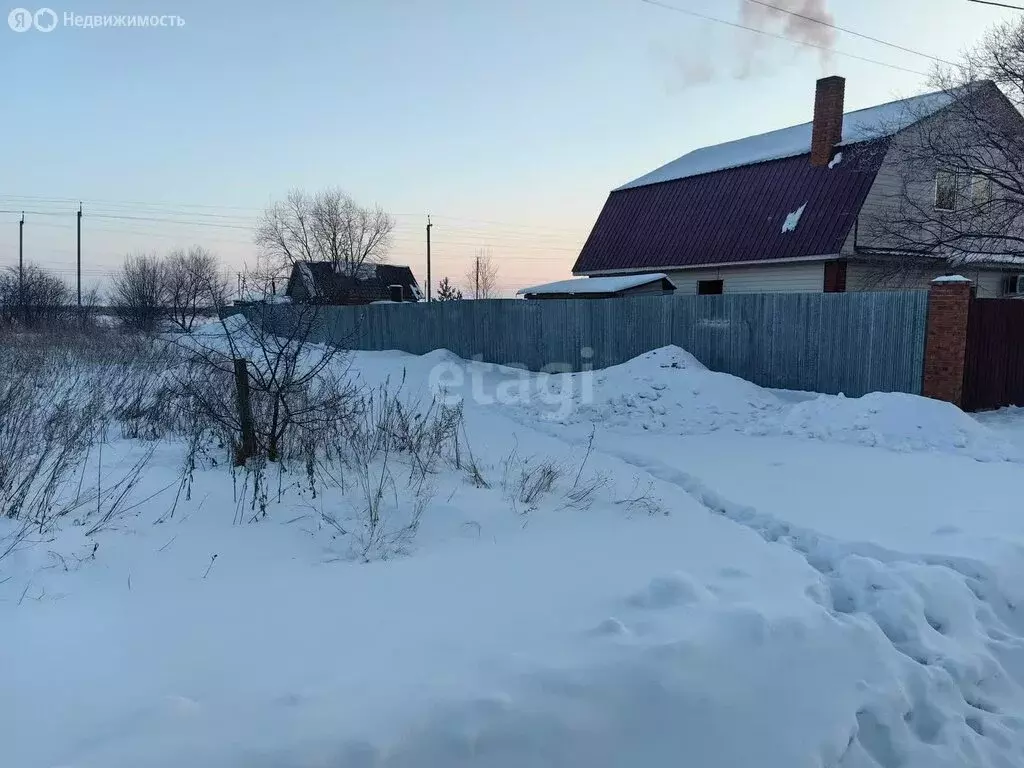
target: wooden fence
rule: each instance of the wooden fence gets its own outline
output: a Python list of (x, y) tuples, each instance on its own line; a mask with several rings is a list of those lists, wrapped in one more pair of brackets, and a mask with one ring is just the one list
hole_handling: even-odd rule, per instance
[(968, 410), (981, 410), (1013, 405), (1024, 406), (1024, 301), (1013, 299), (972, 299), (970, 304), (964, 370), (963, 409)]
[[(419, 355), (443, 347), (464, 358), (524, 367), (533, 370), (577, 370), (615, 365), (662, 346), (677, 345), (688, 350), (709, 367), (770, 387), (858, 395), (873, 391), (921, 392), (927, 304), (926, 290), (860, 293), (730, 294), (714, 296), (674, 295), (591, 300), (497, 300), (369, 305), (362, 307), (319, 307), (315, 339), (361, 350), (400, 350)], [(261, 318), (282, 329), (294, 320), (295, 307), (281, 305), (244, 310), (253, 319)]]

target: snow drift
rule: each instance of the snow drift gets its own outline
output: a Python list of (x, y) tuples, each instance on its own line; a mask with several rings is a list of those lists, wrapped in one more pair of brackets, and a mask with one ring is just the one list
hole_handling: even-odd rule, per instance
[[(588, 374), (565, 374), (577, 383), (565, 389), (572, 391), (573, 405), (563, 416), (536, 402), (521, 410), (528, 419), (566, 424), (589, 424), (630, 432), (638, 430), (681, 435), (692, 435), (727, 430), (749, 435), (784, 435), (828, 442), (850, 443), (899, 451), (935, 451), (965, 455), (983, 461), (1022, 460), (1022, 452), (997, 433), (948, 403), (902, 393), (872, 393), (856, 399), (823, 394), (795, 404), (762, 387), (728, 374), (711, 371), (685, 350), (671, 346), (649, 352), (625, 363)], [(586, 386), (581, 379), (592, 374), (593, 386)]]
[[(460, 466), (438, 463), (411, 555), (366, 565), (344, 558), (347, 534), (323, 522), (348, 502), (334, 484), (304, 485), (305, 466), (281, 474), (265, 514), (240, 516), (236, 476), (212, 461), (201, 462), (180, 499), (182, 445), (162, 443), (134, 495), (138, 513), (91, 537), (75, 522), (0, 561), (0, 763), (21, 768), (290, 768), (474, 766), (707, 766), (711, 768), (915, 768), (1018, 765), (1024, 752), (1024, 627), (1016, 591), (1024, 555), (1018, 505), (992, 477), (1017, 468), (973, 459), (1007, 457), (1002, 437), (952, 407), (908, 396), (822, 397), (795, 404), (748, 382), (709, 370), (679, 348), (665, 348), (595, 374), (589, 385), (577, 374), (550, 377), (460, 360), (445, 350), (418, 357), (393, 353), (355, 353), (341, 365), (364, 386), (401, 388), (411, 396), (446, 390), (437, 369), (466, 374), (450, 391), (465, 397)], [(835, 519), (835, 483), (798, 476), (805, 502), (798, 525), (785, 505), (768, 505), (774, 462), (802, 460), (794, 446), (841, 467), (840, 478), (854, 478), (872, 524), (845, 535)], [(903, 518), (922, 482), (938, 488), (951, 477), (986, 514), (983, 530), (961, 495), (934, 494), (914, 519), (933, 518), (999, 541), (1000, 549), (940, 550), (939, 537), (907, 530)], [(551, 489), (527, 505), (511, 504), (505, 480), (526, 464), (552, 471)], [(148, 447), (115, 437), (85, 469), (99, 477)], [(684, 452), (721, 442), (725, 459), (711, 482)], [(878, 461), (917, 468), (902, 488), (899, 471), (873, 484)], [(558, 411), (542, 394), (552, 379), (574, 407)], [(517, 376), (526, 382), (512, 402), (492, 395)], [(585, 508), (567, 495), (582, 479), (594, 489)], [(1001, 416), (1002, 431), (1024, 433), (1024, 419)], [(742, 461), (756, 454), (764, 470), (754, 475)]]
[(1017, 458), (1019, 453), (990, 429), (982, 425), (950, 403), (901, 393), (871, 393), (859, 398), (847, 398), (840, 396), (822, 396), (796, 405), (785, 414), (781, 426), (783, 433), (828, 441), (847, 442), (899, 451), (940, 451), (964, 453), (980, 460), (1003, 460)]

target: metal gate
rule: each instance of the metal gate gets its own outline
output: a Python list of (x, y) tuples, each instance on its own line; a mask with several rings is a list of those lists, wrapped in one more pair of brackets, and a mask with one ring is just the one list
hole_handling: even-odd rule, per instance
[(1012, 405), (1024, 405), (1024, 300), (1008, 299), (972, 299), (969, 315), (964, 375), (963, 408), (968, 411), (991, 409)]

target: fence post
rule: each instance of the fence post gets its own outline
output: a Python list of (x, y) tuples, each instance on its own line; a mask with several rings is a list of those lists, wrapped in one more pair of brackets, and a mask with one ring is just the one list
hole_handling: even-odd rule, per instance
[(256, 455), (256, 438), (250, 398), (249, 376), (247, 366), (247, 359), (234, 359), (234, 369), (237, 401), (241, 428), (241, 443), (236, 451), (235, 462), (236, 466), (242, 466), (250, 458)]
[(938, 277), (930, 283), (922, 390), (924, 396), (953, 403), (962, 407), (969, 312), (974, 290), (972, 281), (961, 276)]

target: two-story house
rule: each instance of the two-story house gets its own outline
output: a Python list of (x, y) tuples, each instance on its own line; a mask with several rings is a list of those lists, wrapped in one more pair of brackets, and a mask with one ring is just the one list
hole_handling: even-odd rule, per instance
[[(951, 266), (946, 260), (901, 249), (901, 245), (887, 242), (875, 224), (889, 215), (896, 197), (907, 189), (903, 171), (915, 126), (945, 118), (957, 100), (956, 92), (937, 92), (844, 114), (845, 79), (834, 76), (818, 80), (812, 122), (693, 151), (612, 191), (573, 268), (574, 275), (595, 276), (665, 273), (680, 293), (775, 292), (835, 292), (889, 288), (926, 287), (930, 279), (954, 271), (975, 280), (979, 297), (1002, 296), (1024, 288), (1024, 258), (988, 253)], [(942, 211), (955, 204), (959, 181), (942, 168), (934, 168), (927, 183), (919, 185), (917, 206)], [(1024, 134), (1024, 120), (993, 83), (978, 83), (972, 91), (1009, 108)]]

